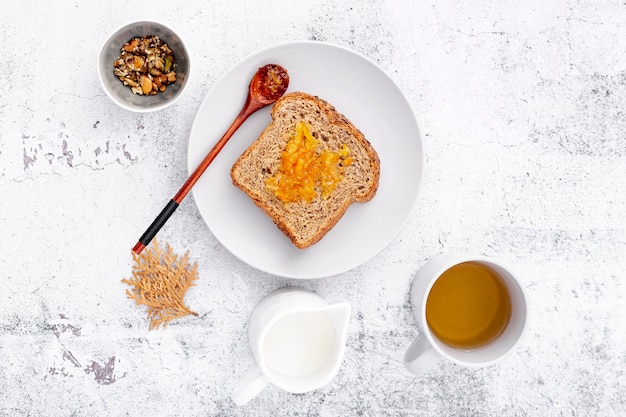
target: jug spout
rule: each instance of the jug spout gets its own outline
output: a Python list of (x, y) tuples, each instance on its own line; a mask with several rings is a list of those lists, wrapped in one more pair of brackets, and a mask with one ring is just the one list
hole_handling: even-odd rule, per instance
[(348, 328), (351, 314), (351, 306), (348, 302), (339, 303), (327, 306), (324, 310), (325, 313), (334, 325), (338, 339), (339, 337), (338, 343), (343, 345), (346, 341)]

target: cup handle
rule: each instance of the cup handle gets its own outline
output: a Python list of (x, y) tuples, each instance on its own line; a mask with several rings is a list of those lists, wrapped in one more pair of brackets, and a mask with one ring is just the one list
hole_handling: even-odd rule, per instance
[(261, 392), (269, 383), (268, 379), (262, 374), (260, 368), (255, 365), (254, 367), (247, 371), (245, 375), (238, 381), (231, 394), (231, 398), (235, 404), (242, 405), (248, 402)]
[(405, 353), (403, 362), (406, 369), (415, 375), (419, 375), (425, 372), (441, 358), (440, 354), (432, 347), (423, 333), (422, 333), (413, 341)]

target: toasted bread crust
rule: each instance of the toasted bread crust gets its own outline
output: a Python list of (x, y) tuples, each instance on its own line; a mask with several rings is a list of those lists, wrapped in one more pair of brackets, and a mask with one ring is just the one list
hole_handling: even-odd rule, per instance
[[(293, 92), (284, 96), (275, 103), (271, 111), (272, 121), (246, 151), (240, 156), (231, 169), (231, 177), (234, 185), (246, 193), (273, 221), (280, 230), (300, 249), (306, 248), (320, 241), (337, 223), (345, 213), (350, 205), (355, 202), (363, 203), (372, 199), (377, 191), (380, 173), (380, 163), (378, 155), (364, 135), (349, 120), (323, 99), (301, 92)], [(282, 203), (265, 185), (265, 180), (279, 168), (282, 152), (297, 122), (303, 120), (311, 125), (311, 131), (326, 149), (337, 150), (345, 143), (350, 147), (350, 155), (355, 162), (344, 168), (344, 177), (326, 201), (319, 196), (311, 202)]]

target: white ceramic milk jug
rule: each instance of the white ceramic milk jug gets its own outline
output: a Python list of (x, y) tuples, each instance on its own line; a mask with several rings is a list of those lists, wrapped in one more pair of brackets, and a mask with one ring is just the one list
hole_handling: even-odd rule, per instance
[(249, 324), (249, 342), (257, 364), (239, 380), (231, 395), (232, 400), (239, 405), (246, 403), (258, 394), (270, 383), (292, 393), (301, 393), (317, 389), (329, 383), (336, 375), (343, 360), (351, 307), (345, 302), (331, 305), (314, 293), (298, 288), (288, 287), (274, 291), (258, 304), (251, 316)]

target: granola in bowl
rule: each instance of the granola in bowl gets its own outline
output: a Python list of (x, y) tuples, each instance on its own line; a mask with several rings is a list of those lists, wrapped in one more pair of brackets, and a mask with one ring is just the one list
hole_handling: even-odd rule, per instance
[(173, 53), (166, 43), (157, 36), (133, 37), (122, 46), (120, 56), (114, 62), (114, 74), (137, 95), (155, 95), (166, 90), (168, 86), (176, 81), (176, 64)]

